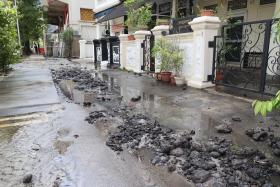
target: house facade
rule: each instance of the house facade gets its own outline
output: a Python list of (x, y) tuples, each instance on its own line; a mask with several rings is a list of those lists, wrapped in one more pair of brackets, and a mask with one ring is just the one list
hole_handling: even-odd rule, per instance
[[(81, 1), (71, 0), (43, 0), (43, 9), (47, 17), (49, 26), (51, 28), (55, 28), (57, 29), (47, 29), (46, 34), (47, 37), (46, 42), (48, 46), (46, 50), (49, 56), (56, 56), (63, 57), (63, 45), (58, 33), (62, 33), (65, 28), (70, 27), (74, 30), (74, 37), (73, 50), (72, 52), (73, 56), (80, 57), (80, 50), (79, 52), (80, 47), (79, 40), (85, 40), (87, 44), (92, 45), (92, 41), (96, 36), (96, 29), (94, 25), (95, 18), (94, 17), (94, 0), (85, 0)], [(55, 33), (48, 33), (49, 30), (55, 31)], [(89, 53), (91, 53), (90, 56), (92, 56), (92, 50), (88, 50)]]
[[(161, 72), (159, 66), (161, 62), (160, 58), (152, 59), (150, 50), (154, 44), (152, 38), (155, 37), (155, 42), (160, 38), (164, 38), (171, 41), (182, 49), (184, 58), (184, 64), (182, 70), (181, 75), (189, 86), (199, 88), (203, 88), (217, 85), (235, 89), (239, 91), (243, 90), (265, 94), (275, 94), (280, 88), (280, 38), (276, 36), (277, 28), (279, 28), (280, 22), (278, 13), (280, 8), (280, 1), (272, 0), (252, 0), (224, 1), (199, 0), (192, 2), (190, 14), (174, 20), (170, 25), (160, 25), (155, 27), (150, 31), (137, 31), (134, 33), (135, 39), (133, 42), (127, 39), (127, 35), (121, 35), (120, 50), (121, 58), (120, 56), (121, 67), (133, 71), (140, 73), (145, 72)], [(216, 10), (214, 16), (200, 16), (199, 14), (202, 9), (208, 9)]]
[(103, 18), (111, 14), (115, 9), (121, 2), (118, 0), (95, 0), (95, 9), (94, 9), (96, 20), (96, 38), (94, 39), (99, 39), (106, 36), (111, 36), (115, 35), (113, 31), (114, 31), (113, 27), (111, 26), (119, 24), (123, 24), (123, 20), (120, 18), (116, 20), (112, 19), (107, 19), (102, 21)]

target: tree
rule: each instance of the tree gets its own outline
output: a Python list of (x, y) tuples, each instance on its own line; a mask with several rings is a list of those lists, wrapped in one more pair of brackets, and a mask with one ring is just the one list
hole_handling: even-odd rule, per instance
[(63, 40), (65, 44), (66, 55), (67, 54), (69, 55), (66, 57), (71, 58), (72, 54), (72, 47), (74, 36), (74, 30), (72, 28), (68, 27), (63, 33)]
[(19, 46), (17, 42), (16, 20), (16, 10), (13, 8), (11, 3), (6, 1), (0, 1), (0, 71), (6, 72), (9, 68), (9, 64), (17, 62), (18, 58), (19, 58), (19, 54), (18, 49), (19, 51)]
[(30, 41), (35, 41), (39, 39), (42, 36), (43, 32), (44, 24), (43, 15), (39, 0), (19, 0), (18, 5), (18, 11), (20, 15), (19, 20), (20, 33), (22, 42), (23, 47), (24, 45), (23, 51), (25, 55), (30, 55), (31, 53), (30, 45)]

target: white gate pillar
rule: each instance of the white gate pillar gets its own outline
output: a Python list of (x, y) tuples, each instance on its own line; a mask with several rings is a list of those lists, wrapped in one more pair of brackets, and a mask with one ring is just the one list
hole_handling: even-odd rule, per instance
[[(153, 33), (155, 38), (155, 42), (165, 35), (168, 35), (169, 33), (169, 25), (158, 25), (160, 26), (156, 26), (151, 30)], [(160, 62), (161, 64), (160, 58), (156, 57), (158, 58), (155, 58), (155, 72), (160, 72)]]
[(138, 73), (142, 72), (141, 67), (141, 65), (142, 67), (144, 63), (143, 52), (143, 48), (141, 47), (143, 42), (144, 42), (146, 34), (147, 35), (151, 35), (151, 32), (149, 31), (139, 30), (134, 33), (135, 40), (135, 44), (136, 48), (135, 55), (137, 55), (136, 59), (136, 63), (134, 67), (134, 71)]
[(125, 68), (126, 66), (126, 45), (128, 38), (128, 34), (122, 34), (119, 36), (120, 44), (120, 68)]
[(79, 40), (80, 50), (80, 59), (82, 59), (86, 57), (86, 40)]
[(210, 16), (203, 16), (201, 17), (195, 18), (193, 21), (189, 22), (193, 30), (193, 44), (194, 54), (192, 64), (195, 70), (191, 79), (192, 80), (188, 80), (188, 85), (193, 87), (200, 88), (204, 88), (213, 86), (212, 82), (208, 80), (208, 75), (212, 75), (213, 55), (213, 48), (209, 48), (209, 41), (213, 41), (214, 40), (214, 36), (218, 36), (218, 31), (220, 27), (221, 22), (219, 18), (218, 17)]

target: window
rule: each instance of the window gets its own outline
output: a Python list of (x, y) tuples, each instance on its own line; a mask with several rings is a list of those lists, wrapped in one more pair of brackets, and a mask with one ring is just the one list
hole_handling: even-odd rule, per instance
[(260, 0), (260, 5), (262, 5), (269, 4), (276, 3), (276, 0)]
[(171, 2), (167, 2), (169, 3), (160, 4), (159, 7), (159, 12), (160, 14), (169, 13), (170, 15), (171, 7), (172, 9)]
[(190, 0), (178, 0), (178, 8), (177, 13), (179, 18), (187, 17), (187, 16), (191, 15), (192, 11), (192, 1)]
[(186, 0), (178, 0), (178, 6), (179, 8), (183, 7), (187, 7), (189, 2)]
[(247, 0), (231, 0), (233, 1), (229, 1), (228, 4), (228, 10), (235, 10), (240, 9), (247, 8)]
[(92, 9), (88, 9), (82, 8), (80, 10), (80, 16), (81, 20), (86, 21), (93, 21), (94, 19), (94, 14)]

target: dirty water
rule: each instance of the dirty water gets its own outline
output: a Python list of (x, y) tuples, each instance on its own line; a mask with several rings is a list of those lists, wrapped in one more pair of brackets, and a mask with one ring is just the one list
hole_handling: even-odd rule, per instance
[[(264, 152), (268, 158), (270, 158), (279, 163), (279, 159), (272, 154), (270, 148), (263, 143), (257, 143), (249, 139), (244, 133), (245, 130), (256, 126), (269, 126), (275, 130), (276, 134), (279, 134), (279, 128), (275, 128), (274, 125), (279, 123), (279, 117), (271, 116), (264, 119), (254, 117), (251, 111), (251, 107), (250, 103), (227, 96), (221, 97), (214, 94), (210, 94), (193, 89), (187, 88), (170, 87), (154, 81), (147, 77), (143, 77), (139, 78), (139, 75), (135, 75), (125, 72), (120, 72), (104, 71), (93, 75), (107, 82), (108, 89), (101, 103), (102, 107), (109, 109), (119, 105), (122, 102), (128, 103), (128, 106), (133, 107), (134, 113), (142, 113), (156, 119), (164, 126), (178, 130), (195, 130), (194, 140), (205, 141), (215, 136), (231, 139), (235, 144), (256, 147)], [(71, 81), (67, 81), (62, 83), (61, 87), (67, 87), (63, 90), (76, 102), (81, 104), (91, 102), (98, 105), (98, 101), (94, 100), (98, 94), (74, 90), (75, 84)], [(230, 124), (233, 129), (233, 133), (229, 135), (223, 135), (217, 134), (214, 127), (221, 123)], [(113, 122), (106, 126), (106, 122), (101, 125), (95, 124), (100, 128), (105, 138), (115, 127), (110, 126)], [(137, 153), (136, 157), (143, 162), (142, 158), (146, 158), (149, 153), (145, 152), (144, 154)], [(141, 96), (140, 102), (131, 102), (131, 98)], [(275, 183), (280, 185), (279, 177), (273, 177), (272, 180)], [(170, 179), (170, 173), (167, 181), (171, 181), (173, 179), (181, 176), (174, 174)], [(241, 118), (242, 122), (237, 122), (231, 119), (236, 116)], [(122, 97), (114, 98), (110, 97), (110, 92)], [(106, 102), (106, 97), (108, 93), (110, 102)], [(149, 165), (150, 160), (146, 159), (145, 165)], [(165, 173), (160, 169), (162, 177)], [(187, 182), (184, 179), (180, 180), (175, 181)], [(231, 99), (235, 99), (235, 102), (231, 102)]]
[[(22, 178), (28, 173), (32, 173), (34, 177), (32, 185), (42, 187), (51, 186), (77, 186), (81, 187), (106, 186), (162, 186), (194, 186), (183, 177), (175, 173), (171, 173), (159, 166), (151, 165), (150, 160), (153, 156), (149, 150), (141, 150), (137, 152), (125, 151), (118, 155), (105, 145), (106, 137), (115, 130), (116, 126), (123, 121), (117, 119), (102, 121), (93, 126), (83, 121), (90, 111), (110, 109), (125, 103), (136, 113), (142, 113), (158, 120), (160, 124), (177, 130), (195, 130), (194, 139), (205, 141), (214, 136), (225, 137), (240, 145), (247, 145), (255, 147), (266, 152), (267, 156), (279, 161), (280, 160), (271, 155), (271, 150), (263, 143), (256, 143), (243, 134), (245, 130), (252, 127), (269, 125), (279, 134), (279, 128), (274, 127), (275, 122), (279, 124), (280, 119), (270, 116), (264, 119), (254, 117), (249, 103), (226, 96), (220, 96), (189, 88), (177, 87), (171, 87), (157, 82), (145, 75), (141, 76), (119, 71), (103, 71), (97, 72), (88, 63), (85, 68), (92, 68), (92, 74), (107, 82), (109, 90), (104, 93), (99, 90), (90, 91), (86, 92), (74, 89), (75, 83), (69, 80), (63, 81), (58, 85), (67, 97), (74, 100), (73, 102), (59, 94), (64, 110), (46, 113), (42, 116), (43, 121), (36, 121), (41, 113), (25, 117), (0, 119), (0, 186), (10, 186), (23, 187)], [(220, 135), (215, 132), (214, 127), (221, 122), (231, 124), (234, 133), (228, 135)], [(241, 118), (242, 122), (232, 122), (233, 115)], [(137, 102), (131, 102), (131, 98), (141, 96), (141, 100)], [(94, 100), (90, 107), (84, 107), (80, 106)], [(62, 65), (58, 63), (52, 66), (72, 66), (66, 63)], [(12, 124), (1, 129), (1, 124), (6, 125), (8, 121)], [(279, 178), (274, 179), (278, 182)]]
[[(110, 98), (110, 102), (106, 102), (102, 101), (101, 104), (107, 108), (111, 108), (118, 105), (122, 102), (128, 103), (129, 106), (132, 106), (136, 113), (143, 113), (149, 117), (157, 119), (161, 125), (178, 130), (195, 130), (194, 139), (199, 140), (206, 141), (214, 136), (223, 137), (230, 139), (235, 143), (239, 145), (246, 145), (256, 147), (266, 152), (268, 157), (275, 157), (269, 153), (272, 151), (262, 143), (257, 143), (249, 139), (243, 132), (247, 129), (257, 127), (269, 127), (274, 130), (276, 135), (280, 135), (280, 128), (273, 126), (280, 123), (280, 116), (271, 116), (266, 118), (254, 117), (250, 103), (237, 99), (231, 103), (231, 96), (219, 97), (221, 96), (206, 93), (193, 89), (189, 88), (185, 91), (181, 88), (163, 85), (155, 81), (151, 81), (149, 77), (139, 78), (139, 75), (133, 75), (132, 73), (122, 72), (103, 71), (99, 73), (93, 73), (93, 76), (98, 77), (102, 80), (106, 81), (108, 85), (108, 92), (105, 93), (104, 98), (107, 96)], [(68, 93), (72, 96), (75, 103), (80, 103), (93, 101), (98, 102), (95, 100), (97, 93), (85, 92), (74, 89), (75, 85), (72, 80), (68, 80), (62, 84), (66, 86), (68, 90), (63, 93)], [(217, 134), (214, 127), (222, 123), (230, 124), (234, 131), (228, 135)], [(141, 96), (141, 100), (135, 103), (130, 101), (132, 97)], [(231, 119), (236, 116), (241, 118), (242, 122), (236, 122)], [(115, 98), (110, 97), (110, 92), (122, 96)]]

